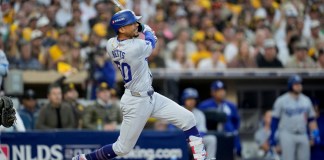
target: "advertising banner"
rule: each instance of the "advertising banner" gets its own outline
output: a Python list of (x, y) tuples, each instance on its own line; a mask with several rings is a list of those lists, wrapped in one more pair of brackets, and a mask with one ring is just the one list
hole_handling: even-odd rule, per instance
[[(89, 153), (107, 144), (115, 142), (118, 138), (119, 132), (107, 132), (85, 131), (55, 131), (51, 132), (37, 132), (15, 133), (1, 133), (0, 154), (0, 159), (3, 160), (60, 160), (71, 160), (73, 156), (82, 153)], [(141, 135), (133, 150), (127, 155), (117, 159), (124, 160), (188, 160), (188, 149), (183, 132), (164, 132), (144, 131)]]

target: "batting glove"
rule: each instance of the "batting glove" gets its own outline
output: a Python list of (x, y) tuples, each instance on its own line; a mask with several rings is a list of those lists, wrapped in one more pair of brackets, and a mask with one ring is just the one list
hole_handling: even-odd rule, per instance
[(313, 130), (311, 134), (312, 139), (314, 140), (315, 144), (319, 144), (321, 140), (320, 139), (320, 135), (319, 130)]
[(143, 27), (144, 25), (143, 33), (147, 32), (148, 31), (153, 33), (154, 35), (154, 32), (151, 27), (147, 26), (149, 25), (144, 24)]

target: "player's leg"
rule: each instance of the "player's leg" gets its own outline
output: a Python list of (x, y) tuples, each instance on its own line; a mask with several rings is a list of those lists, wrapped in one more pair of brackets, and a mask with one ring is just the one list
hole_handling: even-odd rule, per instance
[(118, 139), (114, 144), (110, 144), (103, 147), (93, 152), (84, 156), (88, 160), (93, 160), (110, 159), (128, 154), (135, 145), (137, 140), (145, 125), (153, 109), (150, 103), (150, 97), (134, 97), (130, 95), (126, 95), (124, 94), (121, 100), (121, 109), (123, 113), (123, 121), (121, 125), (120, 132)]
[(152, 114), (152, 118), (153, 117), (164, 120), (174, 125), (182, 130), (183, 130), (190, 145), (194, 155), (194, 159), (199, 159), (199, 160), (207, 158), (206, 157), (206, 152), (204, 146), (203, 141), (196, 127), (196, 121), (194, 115), (189, 111), (183, 107), (182, 107), (173, 101), (158, 93), (154, 93), (153, 97), (154, 99), (154, 109)]
[(310, 158), (310, 146), (308, 138), (306, 134), (302, 135), (298, 135), (298, 139), (297, 152), (297, 156), (296, 160), (309, 160)]
[(204, 145), (205, 143), (207, 154), (208, 152), (207, 158), (210, 158), (208, 159), (216, 157), (217, 147), (217, 139), (215, 135), (207, 135), (203, 137)]
[(286, 131), (281, 131), (279, 134), (279, 140), (280, 146), (282, 150), (282, 159), (285, 160), (297, 160), (295, 159), (296, 147), (296, 138), (294, 134), (289, 133)]

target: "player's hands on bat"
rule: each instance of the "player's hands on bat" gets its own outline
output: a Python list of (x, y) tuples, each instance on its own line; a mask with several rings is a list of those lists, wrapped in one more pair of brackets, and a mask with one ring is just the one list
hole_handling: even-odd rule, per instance
[(154, 35), (154, 32), (151, 27), (147, 26), (149, 25), (143, 24), (138, 22), (139, 26), (138, 27), (138, 31), (141, 32), (145, 33), (147, 31), (152, 32)]

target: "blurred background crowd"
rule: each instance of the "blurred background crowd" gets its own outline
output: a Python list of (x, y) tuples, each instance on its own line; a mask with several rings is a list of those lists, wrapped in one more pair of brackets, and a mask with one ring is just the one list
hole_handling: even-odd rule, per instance
[[(110, 0), (11, 0), (2, 2), (0, 14), (0, 50), (7, 60), (6, 65), (0, 65), (0, 73), (4, 75), (12, 69), (25, 70), (48, 71), (54, 70), (60, 72), (68, 69), (60, 79), (49, 85), (45, 102), (37, 100), (37, 93), (31, 89), (25, 89), (24, 94), (20, 97), (18, 110), (21, 122), (14, 130), (21, 131), (39, 129), (86, 129), (111, 131), (117, 130), (122, 120), (121, 112), (119, 108), (119, 98), (117, 77), (118, 71), (106, 55), (106, 41), (116, 35), (109, 24), (111, 16), (118, 10)], [(125, 7), (134, 11), (136, 15), (142, 15), (141, 22), (149, 25), (155, 31), (158, 41), (156, 48), (148, 59), (150, 68), (160, 68), (174, 70), (225, 70), (229, 68), (288, 68), (292, 69), (309, 68), (321, 71), (324, 67), (324, 0), (154, 0), (119, 0)], [(81, 71), (88, 71), (88, 77), (82, 86), (82, 90), (91, 94), (78, 93), (75, 84), (63, 82), (69, 75)], [(229, 131), (236, 136), (239, 129), (239, 118), (236, 105), (229, 102), (233, 113)], [(221, 81), (211, 84), (212, 97), (223, 99), (227, 96), (224, 92), (218, 93), (219, 89), (225, 90)], [(166, 122), (149, 119), (152, 123), (146, 127), (158, 130), (166, 130), (171, 128)], [(198, 102), (187, 102), (191, 111), (198, 105), (200, 110), (204, 110), (203, 104), (195, 104)], [(186, 98), (182, 95), (170, 97), (184, 105)], [(91, 104), (78, 102), (80, 96), (93, 100)], [(235, 143), (237, 155), (241, 154), (241, 145), (238, 138)], [(207, 132), (208, 121), (202, 128), (202, 132)], [(189, 99), (198, 99), (198, 92), (196, 96), (189, 96)], [(177, 82), (171, 82), (171, 86), (176, 88)], [(207, 117), (210, 123), (214, 118)]]
[[(177, 70), (192, 68), (201, 69), (250, 68), (323, 68), (324, 64), (323, 52), (324, 40), (323, 17), (324, 9), (322, 0), (194, 0), (164, 0), (121, 0), (122, 4), (131, 9), (138, 15), (144, 16), (141, 21), (151, 26), (159, 39), (157, 47), (149, 58), (150, 68), (166, 68)], [(66, 64), (78, 70), (88, 70), (90, 74), (89, 81), (104, 81), (113, 87), (115, 78), (112, 65), (107, 59), (105, 52), (105, 44), (108, 39), (115, 35), (109, 24), (112, 14), (118, 10), (111, 1), (99, 0), (33, 0), (29, 1), (13, 0), (1, 6), (1, 14), (2, 20), (0, 26), (0, 33), (1, 37), (0, 46), (6, 55), (9, 62), (9, 69), (36, 70), (57, 70), (62, 64)]]

